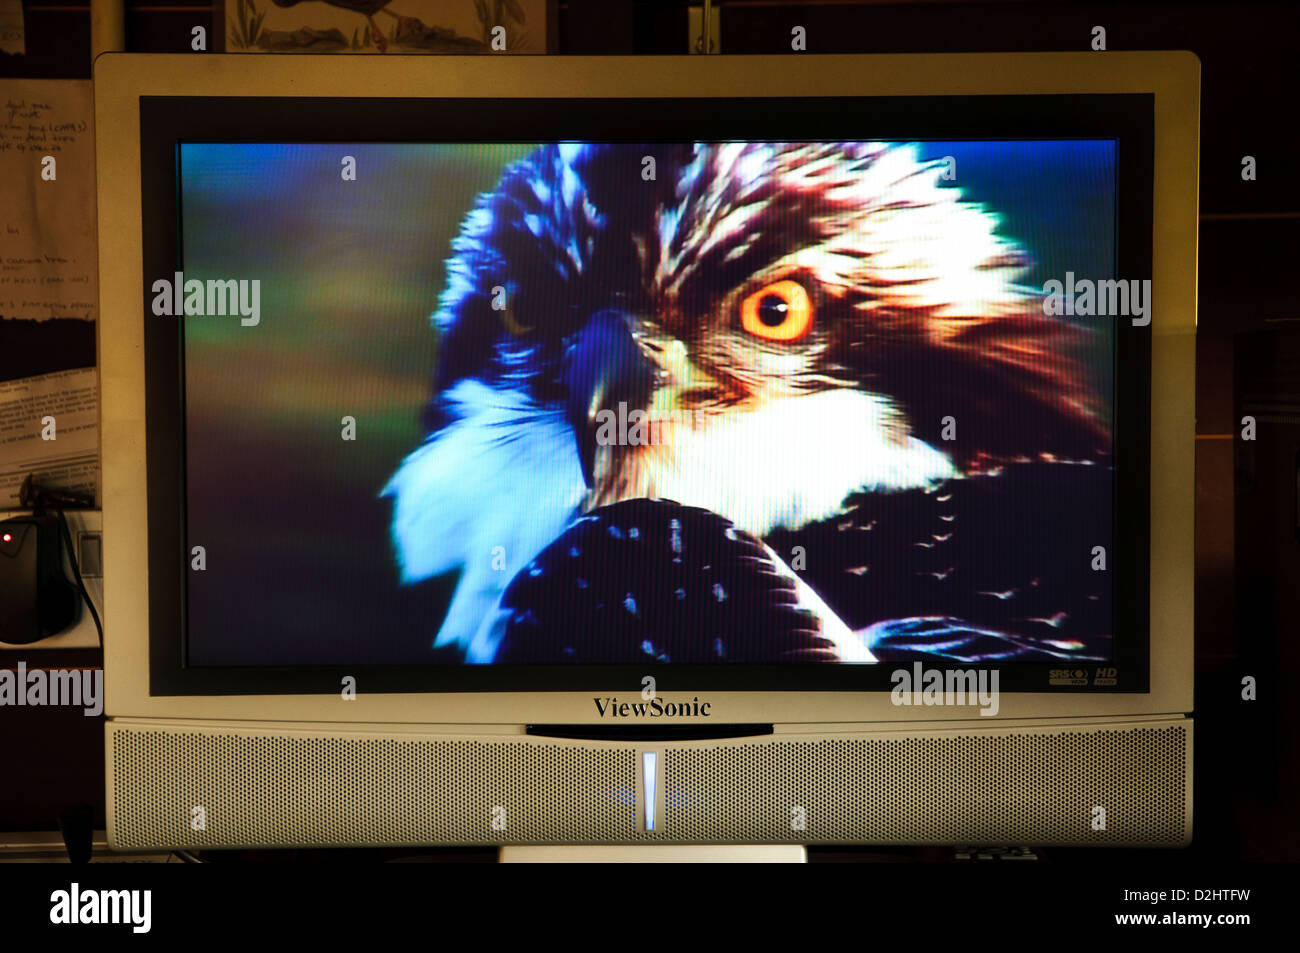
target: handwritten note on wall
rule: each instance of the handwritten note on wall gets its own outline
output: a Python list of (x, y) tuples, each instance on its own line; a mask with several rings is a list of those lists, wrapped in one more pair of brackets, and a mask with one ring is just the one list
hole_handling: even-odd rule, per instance
[(30, 349), (59, 347), (60, 336), (32, 334), (30, 330), (52, 319), (97, 320), (97, 256), (92, 87), (90, 81), (0, 80), (0, 366), (20, 370), (41, 366), (66, 368), (47, 374), (28, 369), (19, 379), (0, 381), (0, 509), (17, 507), (18, 485), (30, 473), (50, 486), (98, 493), (98, 376), (95, 367), (76, 368), (76, 353), (36, 355)]
[(17, 80), (0, 80), (0, 182), (4, 183), (4, 200), (0, 205), (0, 319), (97, 318), (96, 224), (92, 84), (87, 80)]

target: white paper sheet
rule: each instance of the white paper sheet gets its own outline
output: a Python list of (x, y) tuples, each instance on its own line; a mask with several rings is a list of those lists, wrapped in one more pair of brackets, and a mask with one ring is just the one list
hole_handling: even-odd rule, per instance
[(24, 478), (31, 472), (43, 485), (93, 494), (99, 503), (99, 449), (98, 445), (99, 393), (98, 373), (95, 367), (59, 372), (0, 383), (0, 509), (19, 508), (19, 489)]
[(0, 178), (5, 197), (0, 206), (0, 317), (41, 320), (61, 318), (95, 319), (97, 310), (96, 199), (93, 126), (93, 92), (89, 80), (14, 80), (0, 80)]
[[(0, 80), (0, 182), (4, 183), (4, 200), (0, 205), (0, 348), (17, 349), (16, 341), (32, 341), (32, 334), (15, 331), (18, 326), (60, 318), (94, 321), (97, 317), (97, 259), (92, 87), (89, 80)], [(98, 371), (93, 367), (0, 382), (0, 508), (17, 508), (19, 484), (32, 472), (52, 487), (98, 493)], [(22, 373), (28, 357), (21, 352), (0, 354), (10, 371)]]

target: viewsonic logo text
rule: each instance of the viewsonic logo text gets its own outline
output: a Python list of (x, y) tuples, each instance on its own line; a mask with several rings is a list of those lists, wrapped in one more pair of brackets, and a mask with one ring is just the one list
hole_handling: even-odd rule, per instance
[(593, 700), (601, 717), (636, 718), (682, 717), (710, 717), (711, 702), (701, 702), (697, 696), (690, 702), (665, 702), (657, 697), (648, 701), (630, 702), (622, 702), (616, 697), (595, 697)]

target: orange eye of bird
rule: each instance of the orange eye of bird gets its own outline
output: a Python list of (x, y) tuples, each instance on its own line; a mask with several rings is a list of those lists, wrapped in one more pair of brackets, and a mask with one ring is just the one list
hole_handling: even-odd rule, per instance
[(767, 285), (744, 299), (741, 308), (742, 325), (748, 333), (765, 340), (783, 342), (796, 340), (802, 337), (812, 324), (813, 312), (811, 299), (805, 288), (796, 281), (782, 280)]

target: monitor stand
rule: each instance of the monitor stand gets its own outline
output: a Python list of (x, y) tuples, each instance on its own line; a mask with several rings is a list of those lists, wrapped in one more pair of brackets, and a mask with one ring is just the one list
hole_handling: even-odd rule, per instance
[(502, 863), (807, 863), (807, 853), (805, 845), (630, 845), (509, 845), (500, 847), (499, 859)]

